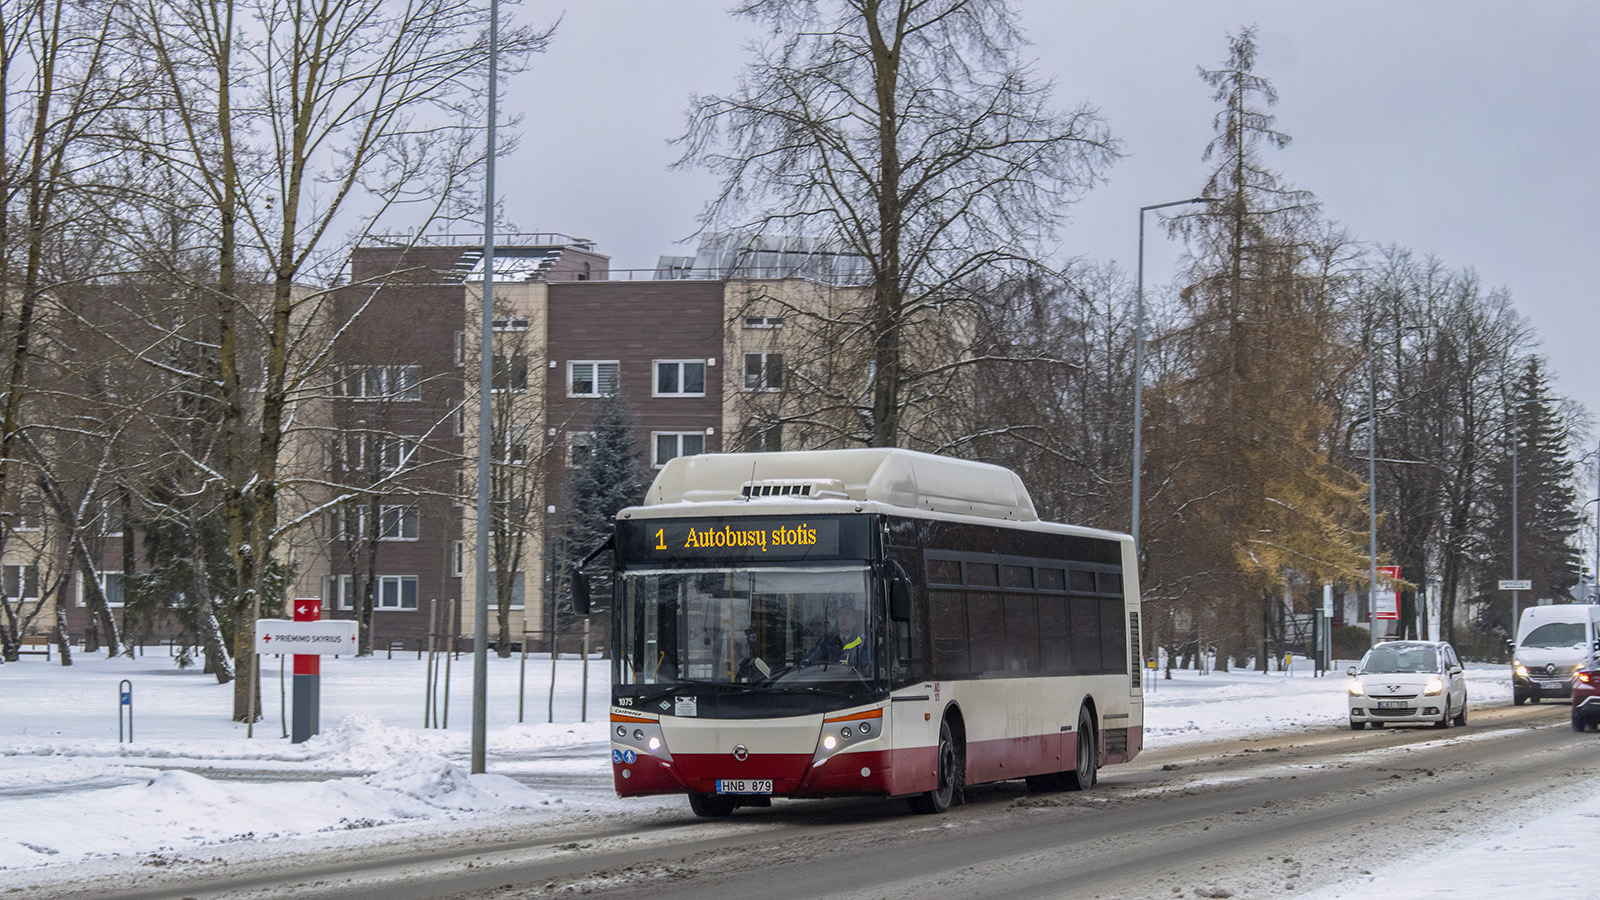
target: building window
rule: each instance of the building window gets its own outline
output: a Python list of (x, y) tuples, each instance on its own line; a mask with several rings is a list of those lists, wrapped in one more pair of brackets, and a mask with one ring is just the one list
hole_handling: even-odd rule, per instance
[(459, 578), (464, 576), (465, 566), (464, 545), (464, 541), (460, 540), (452, 541), (452, 572), (453, 576)]
[(492, 391), (507, 391), (518, 392), (526, 390), (528, 385), (529, 370), (527, 354), (519, 349), (508, 354), (496, 351), (493, 362)]
[(495, 435), (491, 443), (491, 457), (493, 461), (505, 465), (525, 465), (528, 460), (528, 438), (532, 429), (524, 425), (513, 425), (505, 429), (505, 433)]
[(510, 318), (508, 319), (497, 319), (493, 320), (492, 324), (494, 332), (517, 332), (529, 330), (530, 322), (528, 318)]
[(705, 385), (706, 362), (702, 360), (656, 360), (655, 365), (654, 397), (705, 397)]
[(743, 320), (743, 327), (747, 329), (770, 329), (783, 327), (783, 318), (779, 316), (745, 316)]
[(380, 508), (379, 531), (379, 540), (418, 540), (418, 511), (416, 507), (408, 506), (384, 506)]
[(37, 493), (27, 489), (21, 495), (18, 501), (18, 509), (15, 519), (14, 530), (23, 531), (36, 531), (42, 528), (44, 513), (44, 506), (42, 497)]
[(590, 432), (573, 432), (568, 434), (567, 441), (566, 463), (569, 468), (582, 469), (588, 465), (593, 452), (594, 434)]
[(700, 432), (683, 432), (679, 433), (653, 432), (653, 441), (654, 453), (652, 462), (654, 467), (664, 466), (670, 459), (681, 456), (691, 456), (703, 453), (705, 435)]
[(375, 608), (385, 610), (415, 611), (417, 607), (417, 576), (383, 576), (379, 577), (377, 600)]
[[(516, 571), (511, 573), (509, 609), (516, 610), (525, 610), (525, 573), (521, 571)], [(498, 608), (499, 603), (499, 571), (491, 571), (489, 585), (491, 607)]]
[(420, 442), (418, 438), (411, 436), (388, 436), (377, 439), (380, 447), (379, 458), (382, 474), (388, 476), (413, 466), (417, 458)]
[(376, 477), (388, 477), (414, 466), (420, 449), (420, 439), (414, 436), (357, 434), (333, 439), (325, 455), (327, 468), (348, 474), (365, 473), (370, 462), (377, 464)]
[(779, 452), (782, 448), (782, 423), (765, 423), (753, 420), (746, 425), (742, 434), (741, 449), (745, 452)]
[(354, 580), (352, 575), (331, 575), (324, 577), (324, 608), (341, 610), (352, 609), (356, 608), (357, 599), (354, 592)]
[(568, 363), (568, 397), (598, 397), (611, 395), (617, 392), (619, 373), (619, 363), (615, 361), (574, 361)]
[(374, 365), (368, 366), (352, 365), (342, 367), (338, 390), (342, 396), (358, 399), (384, 399), (410, 401), (420, 401), (420, 365)]
[[(109, 607), (123, 607), (125, 603), (123, 573), (119, 571), (100, 571), (96, 579)], [(88, 606), (88, 594), (80, 580), (78, 593), (80, 606)], [(6, 590), (9, 596), (11, 592), (12, 576), (10, 570), (14, 567), (6, 566)], [(26, 568), (33, 569), (32, 565)]]
[[(360, 541), (367, 538), (370, 519), (368, 502), (358, 501), (332, 509), (327, 513), (326, 530), (330, 540)], [(384, 505), (379, 508), (377, 540), (386, 541), (412, 541), (418, 539), (419, 523), (419, 514), (416, 506)]]
[(782, 388), (783, 358), (781, 353), (745, 353), (744, 360), (743, 388), (749, 391), (776, 391)]
[(14, 601), (34, 602), (39, 599), (38, 573), (37, 566), (32, 564), (18, 565), (8, 564), (3, 566), (3, 587), (6, 597)]

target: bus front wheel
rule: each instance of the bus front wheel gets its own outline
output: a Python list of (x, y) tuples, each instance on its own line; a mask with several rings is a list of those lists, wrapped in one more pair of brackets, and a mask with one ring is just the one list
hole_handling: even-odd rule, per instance
[(947, 718), (941, 723), (936, 757), (937, 785), (935, 789), (908, 798), (908, 804), (913, 812), (923, 814), (936, 814), (946, 812), (951, 806), (961, 778), (960, 751), (956, 743)]
[(1087, 708), (1082, 708), (1080, 712), (1076, 739), (1077, 753), (1077, 761), (1074, 769), (1066, 773), (1066, 787), (1070, 790), (1085, 791), (1094, 784), (1097, 778), (1098, 760), (1098, 742), (1091, 717)]

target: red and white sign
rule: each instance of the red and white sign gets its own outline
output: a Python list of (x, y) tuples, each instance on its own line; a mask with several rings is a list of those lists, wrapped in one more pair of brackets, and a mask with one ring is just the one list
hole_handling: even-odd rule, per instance
[(1378, 566), (1377, 570), (1380, 578), (1380, 585), (1374, 596), (1374, 617), (1379, 620), (1399, 620), (1401, 592), (1397, 589), (1390, 591), (1382, 588), (1399, 581), (1401, 570), (1400, 566)]
[(256, 622), (256, 651), (263, 654), (322, 655), (356, 655), (357, 622), (351, 620), (293, 621), (274, 619), (261, 619)]

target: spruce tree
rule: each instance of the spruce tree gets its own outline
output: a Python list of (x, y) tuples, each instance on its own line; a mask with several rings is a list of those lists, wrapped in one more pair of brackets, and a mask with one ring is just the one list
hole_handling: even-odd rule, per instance
[[(587, 454), (573, 478), (570, 486), (564, 557), (568, 566), (575, 566), (610, 536), (617, 511), (639, 501), (649, 480), (649, 474), (641, 459), (641, 450), (636, 439), (637, 422), (625, 397), (618, 391), (602, 399), (590, 428), (591, 436)], [(607, 608), (611, 580), (597, 568), (591, 572), (596, 609)], [(570, 599), (563, 597), (563, 609), (570, 609)]]
[(1541, 359), (1531, 358), (1513, 388), (1514, 415), (1508, 412), (1507, 426), (1516, 445), (1515, 466), (1509, 445), (1495, 469), (1495, 483), (1487, 494), (1485, 555), (1489, 563), (1483, 587), (1491, 599), (1485, 624), (1493, 631), (1504, 629), (1508, 638), (1516, 625), (1511, 619), (1510, 594), (1496, 590), (1498, 579), (1512, 579), (1512, 501), (1514, 476), (1516, 503), (1516, 577), (1532, 581), (1532, 589), (1518, 597), (1522, 608), (1544, 599), (1569, 601), (1580, 574), (1580, 555), (1573, 542), (1580, 528), (1570, 444), (1571, 427), (1560, 400), (1552, 396)]

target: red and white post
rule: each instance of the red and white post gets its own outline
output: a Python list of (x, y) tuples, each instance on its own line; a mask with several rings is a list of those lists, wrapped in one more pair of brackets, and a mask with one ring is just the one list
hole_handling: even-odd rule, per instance
[[(297, 744), (305, 741), (320, 731), (320, 655), (294, 654), (293, 658), (292, 713), (291, 742)], [(321, 600), (317, 598), (303, 598), (293, 600), (293, 622), (321, 621)]]

